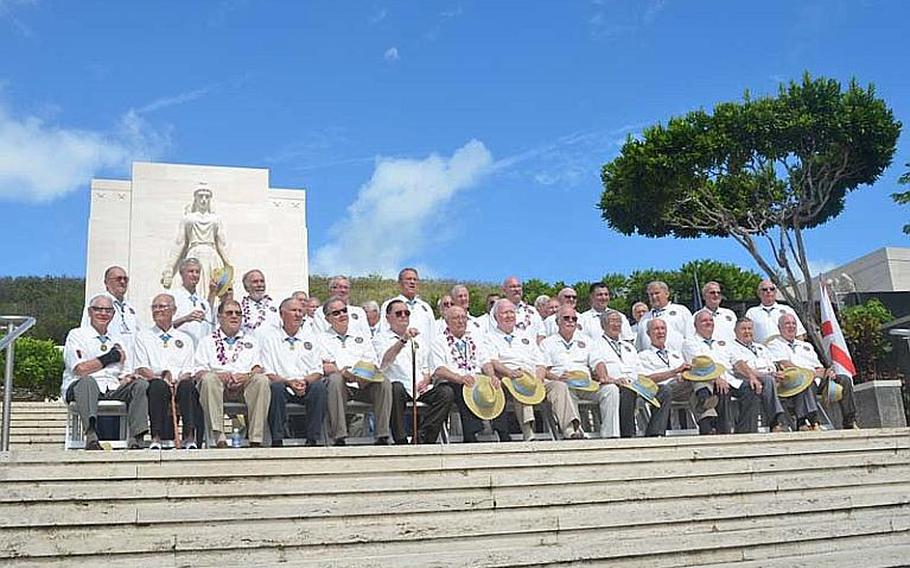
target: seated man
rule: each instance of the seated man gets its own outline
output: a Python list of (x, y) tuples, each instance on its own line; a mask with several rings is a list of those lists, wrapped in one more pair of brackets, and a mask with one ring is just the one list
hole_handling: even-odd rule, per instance
[[(611, 383), (619, 386), (633, 382), (643, 372), (639, 355), (628, 341), (622, 339), (623, 322), (622, 313), (608, 309), (598, 318), (598, 323), (603, 331), (602, 336), (594, 343), (604, 364)], [(635, 393), (631, 391), (627, 393), (621, 388), (618, 418), (618, 427), (621, 437), (626, 438), (635, 437)]]
[(135, 341), (135, 373), (149, 382), (147, 391), (152, 442), (149, 449), (160, 448), (161, 439), (175, 439), (174, 418), (171, 413), (171, 400), (173, 396), (183, 418), (182, 437), (185, 449), (196, 449), (196, 424), (202, 425), (202, 411), (192, 374), (194, 363), (194, 343), (191, 336), (172, 327), (177, 306), (174, 297), (169, 294), (159, 294), (153, 298), (151, 307), (154, 326), (140, 331)]
[[(695, 357), (702, 356), (710, 357), (712, 361), (725, 367), (726, 371), (708, 384), (717, 399), (717, 418), (707, 420), (705, 427), (709, 427), (718, 434), (729, 434), (732, 430), (737, 433), (757, 433), (760, 400), (751, 387), (750, 383), (734, 376), (728, 352), (729, 342), (724, 339), (714, 339), (716, 327), (716, 316), (708, 309), (698, 311), (695, 315), (695, 335), (685, 341), (682, 352), (684, 360), (691, 365)], [(732, 418), (733, 411), (731, 399), (735, 396), (739, 404), (739, 412), (734, 426)]]
[(818, 391), (823, 393), (827, 391), (828, 381), (832, 380), (843, 388), (842, 398), (839, 403), (843, 418), (842, 429), (855, 429), (855, 412), (852, 378), (845, 375), (837, 376), (832, 368), (825, 368), (820, 361), (813, 345), (796, 337), (800, 326), (794, 314), (785, 313), (779, 317), (779, 325), (780, 337), (773, 339), (768, 346), (771, 356), (780, 368), (799, 367), (811, 370), (815, 373)]
[(64, 370), (61, 390), (67, 403), (75, 401), (85, 435), (85, 450), (102, 450), (96, 431), (98, 400), (118, 400), (127, 403), (129, 443), (130, 448), (138, 448), (144, 435), (148, 430), (148, 416), (147, 383), (125, 372), (126, 352), (123, 345), (114, 341), (107, 332), (115, 311), (109, 295), (97, 295), (90, 299), (87, 309), (88, 325), (73, 329), (68, 333), (64, 348)]
[(782, 374), (778, 372), (767, 348), (753, 339), (753, 322), (747, 318), (739, 318), (734, 328), (736, 339), (728, 348), (728, 360), (731, 364), (735, 377), (748, 382), (751, 389), (762, 399), (762, 411), (765, 423), (772, 432), (787, 431), (786, 418), (783, 407), (777, 395), (776, 382), (782, 378)]
[(224, 401), (245, 401), (249, 419), (247, 433), (251, 448), (261, 446), (266, 428), (270, 396), (269, 380), (263, 371), (259, 342), (253, 333), (246, 333), (241, 329), (243, 313), (240, 303), (234, 300), (226, 300), (218, 306), (219, 327), (200, 341), (195, 353), (196, 379), (200, 381), (198, 386), (210, 443), (214, 442), (217, 448), (224, 448), (228, 446), (224, 428)]
[(430, 341), (415, 328), (409, 327), (410, 309), (403, 300), (395, 299), (386, 304), (386, 316), (388, 328), (378, 333), (373, 340), (374, 349), (380, 358), (380, 370), (392, 384), (391, 430), (395, 444), (407, 444), (405, 421), (406, 403), (413, 400), (413, 372), (417, 375), (417, 400), (428, 407), (419, 413), (417, 440), (421, 443), (435, 443), (451, 409), (455, 396), (451, 385), (446, 383), (432, 384), (430, 378), (429, 360), (430, 356)]
[(289, 298), (280, 303), (279, 313), (282, 323), (281, 328), (262, 333), (262, 360), (266, 374), (271, 382), (271, 395), (268, 418), (273, 448), (283, 446), (287, 417), (287, 402), (305, 405), (306, 413), (304, 433), (307, 446), (315, 446), (322, 438), (322, 430), (327, 408), (327, 389), (323, 376), (323, 362), (325, 354), (321, 345), (314, 336), (303, 326), (305, 310), (300, 300)]
[(346, 419), (345, 406), (349, 398), (372, 404), (375, 421), (375, 444), (384, 445), (389, 443), (389, 426), (392, 398), (392, 388), (389, 379), (385, 378), (380, 382), (367, 382), (352, 374), (351, 370), (360, 361), (377, 364), (377, 357), (370, 338), (368, 329), (364, 333), (349, 327), (349, 306), (344, 299), (331, 296), (322, 307), (324, 317), (329, 326), (320, 338), (324, 350), (323, 371), (327, 378), (328, 398), (329, 435), (335, 446), (344, 446), (348, 435)]
[[(491, 377), (493, 389), (501, 389), (500, 380), (494, 376), (489, 354), (483, 339), (478, 337), (469, 329), (467, 313), (460, 306), (452, 306), (445, 312), (446, 328), (435, 337), (432, 346), (430, 367), (434, 378), (443, 384), (447, 384), (452, 388), (461, 419), (464, 443), (477, 443), (477, 435), (483, 428), (483, 423), (470, 409), (464, 401), (462, 385), (472, 386), (475, 381), (475, 375), (484, 374)], [(504, 412), (491, 421), (492, 427), (498, 434), (499, 440), (504, 442), (512, 440), (510, 434)]]
[[(619, 437), (619, 388), (608, 375), (600, 354), (588, 336), (577, 331), (576, 325), (578, 317), (574, 308), (567, 304), (558, 309), (557, 316), (558, 332), (544, 339), (540, 345), (547, 369), (546, 378), (552, 381), (561, 381), (566, 382), (574, 380), (573, 373), (579, 373), (598, 384), (594, 392), (575, 389), (570, 389), (573, 400), (580, 398), (598, 401), (601, 418), (600, 437), (611, 438)], [(573, 438), (584, 438), (584, 433), (577, 421), (573, 421), (573, 430), (568, 437)], [(579, 417), (576, 403), (573, 416)], [(567, 424), (559, 424), (565, 433)]]
[[(545, 381), (546, 373), (542, 352), (536, 342), (527, 337), (520, 337), (515, 334), (516, 313), (515, 306), (508, 299), (500, 299), (495, 303), (491, 314), (498, 325), (486, 335), (491, 358), (491, 364), (496, 377), (503, 379), (507, 377), (511, 380), (517, 380), (524, 372), (542, 382), (546, 391), (546, 399), (550, 402), (556, 422), (561, 425), (567, 437), (571, 436), (578, 428), (580, 421), (570, 396), (567, 384), (560, 381)], [(521, 426), (523, 439), (529, 441), (534, 439), (534, 407), (519, 402), (513, 395), (513, 410)]]

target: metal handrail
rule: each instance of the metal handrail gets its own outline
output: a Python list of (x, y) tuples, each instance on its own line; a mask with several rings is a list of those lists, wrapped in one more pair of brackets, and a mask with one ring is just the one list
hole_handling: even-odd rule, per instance
[(0, 316), (0, 324), (6, 324), (7, 334), (0, 339), (0, 350), (6, 348), (3, 409), (2, 422), (2, 437), (0, 437), (0, 451), (9, 451), (11, 418), (11, 409), (13, 382), (14, 349), (15, 341), (36, 323), (36, 318), (27, 316)]

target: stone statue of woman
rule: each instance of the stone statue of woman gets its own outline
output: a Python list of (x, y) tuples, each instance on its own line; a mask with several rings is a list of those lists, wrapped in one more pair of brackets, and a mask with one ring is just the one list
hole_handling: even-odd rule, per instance
[(205, 185), (201, 185), (194, 192), (194, 200), (180, 222), (174, 253), (169, 257), (167, 265), (162, 274), (161, 283), (167, 290), (171, 287), (174, 275), (185, 258), (196, 258), (202, 266), (201, 275), (197, 288), (203, 294), (208, 293), (213, 271), (229, 263), (226, 252), (226, 242), (223, 224), (212, 208), (212, 190)]

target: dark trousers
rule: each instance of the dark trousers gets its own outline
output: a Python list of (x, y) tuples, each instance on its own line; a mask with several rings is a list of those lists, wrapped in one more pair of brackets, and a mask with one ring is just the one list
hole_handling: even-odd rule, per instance
[[(735, 389), (731, 387), (728, 393), (722, 395), (717, 393), (718, 403), (717, 409), (718, 413), (716, 428), (717, 434), (742, 433), (756, 433), (758, 429), (758, 418), (762, 400), (751, 388), (748, 381), (744, 380), (740, 386)], [(733, 416), (733, 397), (737, 400), (739, 407), (735, 422)]]
[(323, 438), (322, 431), (327, 409), (327, 388), (324, 378), (308, 384), (303, 396), (291, 394), (283, 383), (272, 382), (270, 386), (271, 392), (271, 398), (268, 413), (268, 421), (272, 442), (279, 442), (284, 440), (287, 421), (287, 403), (303, 404), (306, 413), (305, 417), (304, 436), (309, 442), (317, 443)]
[[(688, 399), (692, 391), (691, 384), (676, 381), (659, 386), (656, 397), (661, 406), (657, 408), (651, 408), (651, 415), (644, 434), (651, 437), (658, 436), (664, 436), (669, 426), (670, 415), (674, 398), (681, 400)], [(635, 436), (635, 408), (639, 394), (627, 388), (620, 388), (620, 436), (624, 438), (630, 438)]]
[[(426, 404), (427, 408), (420, 410), (418, 418), (418, 443), (435, 443), (439, 435), (442, 426), (449, 414), (455, 397), (452, 385), (448, 383), (439, 383), (432, 389), (418, 396), (418, 402)], [(397, 381), (392, 381), (391, 431), (396, 443), (406, 443), (405, 411), (407, 402), (412, 400), (402, 383)]]
[[(454, 402), (458, 409), (462, 423), (463, 439), (464, 443), (470, 443), (477, 442), (476, 436), (483, 428), (483, 421), (474, 414), (467, 406), (464, 401), (463, 394), (463, 385), (445, 382), (437, 383), (437, 389), (439, 385), (449, 385), (453, 392), (454, 398)], [(505, 412), (503, 412), (496, 418), (491, 421), (492, 428), (499, 434), (500, 441), (510, 441), (511, 439)]]
[[(163, 440), (174, 440), (173, 419), (171, 413), (171, 387), (162, 379), (151, 379), (149, 383), (147, 394), (148, 398), (150, 429), (152, 437), (157, 437)], [(175, 403), (182, 420), (182, 439), (187, 440), (192, 431), (197, 445), (201, 443), (204, 433), (197, 430), (196, 425), (204, 425), (204, 420), (198, 392), (194, 381), (190, 379), (177, 382)]]
[[(842, 399), (837, 403), (840, 408), (843, 420), (842, 425), (842, 429), (849, 429), (853, 428), (855, 421), (856, 411), (854, 399), (854, 387), (852, 379), (844, 375), (837, 375), (834, 380), (838, 384), (843, 387)], [(827, 384), (823, 381), (818, 390), (821, 393), (825, 393), (827, 389)], [(825, 406), (831, 405), (826, 402)]]

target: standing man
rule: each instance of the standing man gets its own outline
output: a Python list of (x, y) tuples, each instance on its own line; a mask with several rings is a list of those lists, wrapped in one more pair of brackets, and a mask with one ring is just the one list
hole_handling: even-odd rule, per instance
[(148, 430), (148, 418), (147, 383), (124, 372), (127, 354), (119, 336), (109, 335), (109, 327), (116, 313), (111, 297), (107, 294), (100, 294), (90, 299), (86, 310), (89, 323), (68, 332), (64, 348), (64, 370), (61, 390), (67, 403), (76, 401), (76, 410), (80, 417), (85, 436), (85, 450), (102, 450), (96, 431), (97, 406), (99, 400), (118, 400), (127, 403), (129, 443), (129, 448), (139, 448), (144, 435)]
[(452, 386), (447, 383), (432, 385), (429, 364), (431, 343), (430, 339), (421, 335), (417, 328), (408, 326), (412, 313), (407, 304), (400, 300), (391, 300), (386, 307), (386, 317), (389, 329), (381, 332), (373, 339), (374, 348), (380, 359), (379, 369), (392, 384), (391, 431), (396, 444), (407, 444), (405, 421), (406, 403), (414, 400), (412, 372), (417, 371), (417, 401), (426, 405), (418, 424), (417, 441), (422, 444), (435, 443), (454, 402), (455, 395)]
[(714, 321), (714, 339), (721, 340), (728, 344), (735, 341), (735, 333), (734, 329), (737, 318), (736, 314), (731, 310), (720, 305), (723, 299), (722, 290), (720, 284), (714, 281), (709, 281), (702, 288), (702, 295), (704, 302), (704, 306), (701, 311), (706, 311), (711, 315)]
[(377, 365), (378, 360), (368, 332), (356, 331), (349, 323), (349, 306), (342, 298), (330, 297), (322, 307), (324, 316), (330, 327), (320, 338), (325, 351), (323, 367), (328, 383), (328, 396), (329, 436), (337, 447), (346, 445), (347, 431), (345, 404), (352, 396), (355, 400), (372, 403), (375, 422), (375, 445), (387, 445), (389, 441), (389, 427), (392, 399), (392, 387), (388, 378), (384, 377), (381, 382), (366, 382), (352, 373), (352, 369), (360, 360)]
[(799, 326), (797, 318), (793, 314), (785, 313), (779, 318), (779, 328), (780, 336), (769, 342), (768, 348), (773, 359), (780, 368), (798, 367), (814, 371), (818, 386), (817, 391), (823, 393), (828, 392), (828, 382), (833, 381), (842, 387), (842, 397), (839, 403), (843, 419), (842, 424), (843, 429), (855, 429), (855, 408), (852, 378), (845, 375), (836, 375), (833, 368), (824, 368), (812, 344), (797, 338)]
[[(351, 304), (350, 299), (351, 282), (346, 276), (340, 275), (336, 275), (331, 278), (329, 282), (329, 289), (330, 297), (336, 298), (342, 300), (345, 304), (347, 308), (348, 320), (348, 327), (354, 332), (364, 337), (370, 338), (370, 328), (365, 311), (359, 306)], [(319, 309), (315, 311), (316, 323), (316, 328), (323, 332), (330, 332), (331, 324), (326, 318), (323, 310)]]
[[(437, 383), (448, 384), (454, 393), (454, 401), (459, 410), (465, 443), (477, 443), (477, 435), (483, 428), (483, 423), (470, 409), (464, 401), (463, 385), (472, 386), (478, 374), (490, 376), (493, 389), (502, 389), (498, 378), (494, 375), (490, 360), (490, 354), (482, 337), (478, 337), (468, 327), (468, 318), (464, 309), (454, 305), (445, 314), (446, 327), (443, 332), (435, 337), (432, 347), (430, 367)], [(490, 422), (502, 442), (510, 441), (511, 438), (504, 412)]]
[(754, 340), (763, 344), (767, 339), (779, 333), (778, 324), (780, 317), (786, 313), (793, 315), (797, 322), (797, 337), (803, 340), (806, 333), (805, 328), (799, 319), (795, 311), (789, 306), (778, 303), (776, 299), (777, 291), (776, 285), (770, 280), (760, 281), (757, 292), (761, 305), (750, 307), (744, 315), (753, 322), (754, 332)]
[[(431, 337), (436, 329), (433, 313), (431, 306), (418, 297), (419, 277), (417, 270), (413, 268), (404, 268), (399, 272), (398, 283), (401, 293), (397, 296), (384, 302), (380, 311), (386, 314), (386, 308), (391, 301), (400, 300), (406, 303), (411, 313), (410, 326), (415, 328), (425, 337)], [(381, 330), (388, 330), (388, 321), (381, 322)]]
[(266, 375), (270, 381), (271, 396), (268, 414), (268, 420), (273, 448), (283, 446), (287, 416), (287, 402), (305, 405), (306, 411), (304, 436), (307, 446), (315, 446), (322, 437), (322, 429), (327, 410), (327, 389), (323, 376), (323, 361), (326, 357), (324, 350), (313, 334), (303, 326), (304, 318), (304, 308), (300, 301), (291, 297), (280, 303), (279, 312), (283, 326), (262, 336), (262, 359)]
[(748, 382), (749, 386), (762, 401), (763, 418), (771, 432), (782, 432), (788, 430), (787, 419), (782, 405), (777, 395), (776, 384), (783, 376), (777, 369), (770, 353), (765, 346), (754, 340), (753, 322), (745, 317), (738, 320), (735, 327), (736, 340), (728, 347), (729, 361), (736, 377)]
[(678, 354), (681, 350), (685, 340), (693, 331), (692, 315), (688, 308), (680, 304), (671, 303), (669, 297), (669, 288), (665, 282), (659, 281), (653, 281), (647, 285), (647, 292), (651, 306), (651, 310), (645, 313), (639, 321), (638, 335), (636, 341), (636, 346), (640, 353), (651, 346), (650, 337), (648, 331), (647, 320), (661, 318), (666, 324), (666, 341), (668, 346)]
[[(124, 354), (131, 358), (135, 335), (138, 331), (136, 312), (135, 308), (128, 303), (125, 298), (128, 288), (129, 278), (124, 269), (119, 266), (111, 266), (105, 270), (104, 275), (105, 292), (101, 293), (109, 296), (115, 311), (108, 327), (108, 334), (118, 338), (120, 344), (124, 349)], [(82, 326), (89, 325), (90, 318), (88, 310), (89, 302), (86, 302), (86, 309), (83, 313)], [(133, 362), (129, 361), (126, 370), (130, 369)]]
[(637, 339), (639, 331), (639, 324), (645, 313), (647, 313), (649, 309), (646, 303), (638, 301), (634, 303), (631, 308), (632, 320), (630, 323), (630, 329)]
[[(564, 304), (557, 313), (559, 329), (558, 333), (543, 340), (540, 345), (547, 369), (546, 378), (552, 381), (573, 381), (573, 373), (580, 373), (597, 383), (597, 390), (592, 392), (579, 390), (572, 390), (572, 397), (598, 401), (601, 418), (600, 437), (611, 438), (619, 437), (619, 415), (620, 395), (618, 386), (608, 375), (600, 354), (589, 337), (575, 330), (578, 317), (574, 308)], [(573, 422), (572, 427), (575, 431), (570, 433), (569, 438), (581, 438), (585, 436), (579, 423)], [(560, 426), (564, 432), (568, 429), (568, 425), (561, 422)], [(574, 416), (579, 416), (576, 405)]]
[[(538, 343), (546, 337), (558, 333), (557, 317), (555, 312), (543, 320), (538, 332)], [(567, 287), (563, 287), (558, 293), (556, 298), (559, 303), (559, 307), (566, 305), (576, 308), (577, 304), (577, 293), (573, 288)], [(582, 320), (584, 319), (579, 314), (579, 321), (576, 325), (577, 332), (587, 333)]]
[[(547, 372), (542, 352), (536, 342), (527, 337), (522, 337), (515, 334), (516, 311), (514, 306), (509, 300), (501, 299), (495, 303), (492, 314), (498, 326), (487, 334), (487, 342), (491, 352), (491, 364), (497, 377), (501, 379), (509, 378), (513, 383), (526, 374), (541, 382), (546, 392), (546, 400), (550, 402), (556, 422), (564, 426), (564, 431), (567, 437), (575, 432), (580, 421), (572, 401), (567, 384), (561, 381), (545, 381)], [(524, 441), (534, 440), (534, 406), (520, 403), (513, 395), (513, 410), (521, 426)]]
[[(728, 349), (732, 343), (724, 339), (716, 339), (716, 317), (711, 314), (710, 310), (700, 310), (694, 315), (695, 323), (695, 335), (686, 340), (682, 352), (684, 360), (691, 366), (696, 357), (706, 356), (716, 363), (721, 365), (727, 370), (709, 384), (717, 400), (717, 417), (713, 421), (709, 420), (705, 426), (720, 434), (729, 434), (732, 430), (736, 433), (757, 433), (760, 399), (747, 382), (733, 375), (733, 367)], [(732, 418), (732, 398), (735, 396), (739, 403), (739, 414), (734, 426)]]
[(240, 303), (243, 314), (243, 330), (247, 335), (280, 327), (281, 323), (277, 308), (274, 304), (272, 299), (266, 292), (266, 282), (263, 272), (254, 268), (243, 275), (242, 282), (247, 294)]
[(176, 311), (175, 298), (170, 294), (159, 294), (152, 299), (151, 309), (154, 326), (141, 330), (137, 336), (135, 348), (135, 372), (148, 382), (147, 394), (152, 443), (149, 449), (160, 449), (160, 439), (174, 439), (174, 418), (171, 413), (171, 399), (173, 395), (183, 417), (182, 438), (185, 449), (196, 449), (197, 424), (204, 424), (203, 414), (193, 376), (195, 343), (188, 334), (176, 329), (173, 324)]
[[(469, 328), (478, 333), (486, 333), (490, 327), (483, 327), (480, 318), (473, 316), (470, 312), (470, 297), (468, 288), (463, 285), (454, 285), (450, 292), (450, 297), (453, 305), (461, 307), (467, 315), (469, 322)], [(443, 319), (441, 327), (437, 321), (437, 332), (440, 333), (444, 330), (445, 324)]]
[[(579, 322), (584, 324), (581, 328), (590, 336), (593, 341), (602, 338), (603, 328), (601, 324), (602, 317), (609, 309), (609, 303), (611, 299), (611, 295), (608, 285), (602, 282), (596, 282), (590, 285), (589, 294), (591, 309), (579, 315)], [(634, 344), (635, 338), (628, 320), (622, 313), (617, 311), (622, 323), (620, 338), (624, 341)]]
[[(541, 334), (542, 319), (536, 309), (523, 300), (523, 288), (521, 280), (514, 276), (510, 276), (503, 281), (502, 290), (505, 298), (512, 302), (516, 307), (516, 315), (517, 319), (516, 326), (520, 333), (534, 340)], [(490, 329), (494, 329), (496, 325), (494, 321), (490, 320)]]
[(270, 399), (269, 379), (263, 372), (260, 344), (254, 333), (247, 333), (242, 330), (243, 312), (240, 303), (234, 300), (226, 300), (219, 305), (218, 312), (219, 327), (201, 340), (195, 352), (196, 377), (209, 438), (219, 448), (228, 447), (224, 427), (224, 399), (245, 401), (248, 409), (248, 437), (251, 448), (261, 446), (267, 422)]
[(199, 293), (197, 289), (202, 273), (201, 263), (195, 258), (187, 258), (180, 263), (179, 268), (182, 285), (173, 290), (173, 297), (176, 303), (176, 315), (173, 323), (174, 327), (190, 336), (194, 346), (205, 336), (212, 332), (210, 322), (213, 317), (211, 306), (208, 301)]
[(491, 330), (496, 325), (490, 314), (494, 305), (501, 297), (498, 293), (489, 293), (486, 298), (486, 308), (484, 313), (475, 319), (479, 330), (481, 333), (485, 333)]

